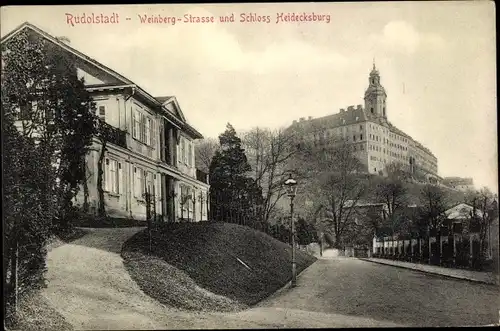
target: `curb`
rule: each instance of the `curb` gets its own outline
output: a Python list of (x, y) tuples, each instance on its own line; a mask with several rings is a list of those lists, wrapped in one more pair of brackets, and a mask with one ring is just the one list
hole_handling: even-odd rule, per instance
[[(268, 296), (250, 307), (250, 308), (254, 308), (257, 307), (263, 303), (274, 298), (283, 292), (288, 289), (291, 289), (291, 280), (284, 285), (280, 288)], [(296, 279), (298, 280), (300, 276), (301, 275), (308, 269), (318, 261), (319, 260), (317, 257), (316, 261), (315, 261), (296, 275)]]
[(375, 261), (364, 258), (357, 258), (360, 260), (373, 263), (389, 266), (395, 267), (403, 269), (416, 271), (429, 274), (436, 275), (446, 278), (471, 282), (484, 284), (494, 286), (498, 286), (498, 283), (486, 281), (475, 279), (459, 276), (449, 275), (443, 274), (436, 272), (413, 268), (400, 265), (396, 265), (379, 261)]

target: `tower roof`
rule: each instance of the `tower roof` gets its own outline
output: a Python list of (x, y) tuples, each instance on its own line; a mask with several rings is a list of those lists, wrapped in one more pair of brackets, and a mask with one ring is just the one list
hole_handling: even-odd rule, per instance
[(373, 67), (371, 73), (370, 71), (370, 76), (379, 75), (379, 71), (376, 69), (375, 60), (373, 60)]

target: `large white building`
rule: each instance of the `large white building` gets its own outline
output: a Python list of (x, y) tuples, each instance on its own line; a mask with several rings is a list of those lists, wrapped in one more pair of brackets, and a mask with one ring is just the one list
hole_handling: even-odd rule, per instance
[(369, 173), (378, 174), (383, 173), (387, 165), (391, 163), (399, 163), (407, 166), (412, 173), (419, 172), (429, 181), (439, 180), (437, 159), (430, 150), (391, 123), (388, 119), (387, 94), (380, 80), (380, 75), (374, 64), (368, 78), (369, 84), (364, 95), (364, 105), (350, 106), (346, 110), (341, 108), (339, 113), (317, 118), (302, 118), (293, 122), (292, 127), (303, 133), (302, 138), (306, 141), (312, 142), (315, 146), (327, 147), (336, 144), (341, 138), (352, 146), (353, 150)]
[[(208, 219), (208, 195), (209, 189), (208, 176), (195, 168), (194, 140), (203, 138), (201, 134), (187, 122), (178, 102), (174, 96), (154, 97), (130, 80), (75, 49), (65, 42), (28, 23), (24, 23), (1, 40), (2, 44), (8, 43), (10, 39), (22, 31), (26, 31), (31, 36), (42, 39), (58, 47), (74, 60), (79, 76), (84, 78), (86, 87), (93, 97), (96, 104), (97, 113), (111, 128), (115, 133), (113, 138), (108, 144), (104, 162), (104, 183), (106, 211), (111, 216), (145, 219), (146, 209), (143, 193), (147, 190), (156, 194), (156, 213), (165, 220), (172, 221), (180, 220), (195, 221)], [(99, 140), (95, 137), (92, 150), (87, 157), (89, 201), (92, 210), (96, 211), (98, 199), (97, 184), (97, 167), (101, 146)], [(76, 202), (83, 203), (83, 193), (81, 189)]]

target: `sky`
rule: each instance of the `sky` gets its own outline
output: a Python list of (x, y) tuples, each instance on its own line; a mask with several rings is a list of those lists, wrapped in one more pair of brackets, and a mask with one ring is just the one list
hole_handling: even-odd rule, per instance
[[(389, 121), (429, 148), (438, 158), (439, 176), (473, 177), (476, 187), (486, 186), (498, 193), (495, 20), (494, 3), (489, 1), (425, 2), (371, 2), (189, 5), (39, 6), (1, 7), (1, 36), (27, 21), (55, 36), (67, 36), (73, 47), (129, 78), (154, 96), (175, 95), (188, 121), (206, 137), (217, 137), (230, 122), (237, 131), (245, 131), (257, 126), (273, 128), (287, 126), (300, 117), (320, 117), (335, 113), (350, 105), (364, 104), (363, 97), (368, 84), (368, 76), (374, 60), (387, 93), (387, 112)], [(84, 15), (116, 15), (118, 23), (98, 24), (77, 24), (75, 18)], [(289, 13), (323, 16), (323, 21), (296, 22), (277, 21), (277, 16), (285, 17)], [(143, 15), (180, 18), (175, 24), (141, 23)], [(185, 23), (184, 15), (195, 17), (214, 17), (214, 23)], [(265, 18), (260, 22), (240, 22), (241, 15)], [(234, 22), (221, 23), (219, 17), (233, 15)]]

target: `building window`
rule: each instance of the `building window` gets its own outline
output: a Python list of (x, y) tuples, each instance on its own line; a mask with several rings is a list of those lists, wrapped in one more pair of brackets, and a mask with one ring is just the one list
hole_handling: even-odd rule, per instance
[(374, 114), (374, 109), (375, 108), (371, 107), (371, 113)]
[(363, 134), (360, 134), (360, 140), (363, 140)]
[(148, 145), (152, 145), (152, 139), (151, 132), (153, 123), (152, 119), (136, 109), (134, 113), (133, 120), (133, 137), (143, 143)]
[(356, 139), (356, 136), (354, 134), (353, 136), (353, 140), (355, 143)]
[(112, 193), (119, 194), (120, 192), (120, 185), (122, 175), (121, 170), (121, 164), (115, 160), (111, 159), (106, 159), (105, 163), (104, 180), (104, 184), (105, 190)]
[(100, 105), (98, 108), (98, 114), (99, 118), (103, 120), (105, 119), (106, 111), (106, 107), (104, 105)]
[(145, 172), (142, 168), (134, 167), (134, 194), (136, 198), (142, 198), (143, 192), (144, 194), (145, 180), (145, 175), (144, 177)]
[(194, 165), (192, 163), (192, 144), (190, 143), (188, 143), (188, 156), (187, 154), (188, 161), (188, 165), (190, 166)]
[(363, 127), (362, 129), (362, 125), (360, 125), (360, 131), (362, 131)]

